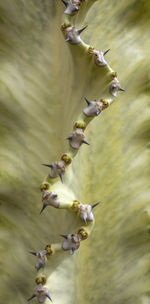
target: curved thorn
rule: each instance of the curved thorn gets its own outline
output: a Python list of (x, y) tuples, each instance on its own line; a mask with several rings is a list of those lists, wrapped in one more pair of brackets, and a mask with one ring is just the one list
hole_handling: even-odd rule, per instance
[(67, 239), (67, 235), (59, 235), (62, 237), (66, 239)]
[(63, 177), (62, 173), (59, 173), (59, 177), (60, 177), (62, 184), (63, 182)]
[(121, 91), (125, 91), (125, 89), (121, 88), (118, 89)]
[(84, 98), (85, 100), (88, 105), (92, 104), (91, 103), (85, 96)]
[(78, 31), (79, 36), (82, 32), (83, 31), (87, 28), (87, 24), (86, 26), (79, 30)]
[(100, 202), (96, 203), (92, 205), (91, 204), (92, 209), (98, 205), (99, 203)]
[(91, 145), (84, 139), (82, 139), (82, 143), (89, 145)]
[(107, 50), (103, 52), (104, 57), (110, 50), (111, 49), (107, 49)]
[(63, 4), (67, 7), (67, 2), (65, 0), (61, 0)]
[(40, 215), (42, 213), (45, 208), (46, 208), (47, 204), (43, 204), (43, 206), (40, 212)]
[(29, 251), (29, 253), (35, 256), (36, 256), (36, 252), (33, 252)]
[(26, 300), (29, 301), (35, 297), (37, 296), (34, 294), (28, 299)]

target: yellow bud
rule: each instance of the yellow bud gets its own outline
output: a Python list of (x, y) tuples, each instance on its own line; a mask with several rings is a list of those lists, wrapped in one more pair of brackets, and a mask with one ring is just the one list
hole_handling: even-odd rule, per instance
[(75, 122), (74, 128), (79, 128), (85, 130), (86, 126), (86, 123), (82, 121), (79, 121)]
[(67, 165), (71, 164), (72, 160), (70, 156), (66, 154), (63, 154), (61, 158), (61, 160), (65, 162), (66, 166)]
[(77, 233), (81, 238), (81, 240), (84, 240), (88, 238), (88, 234), (85, 230), (84, 228), (80, 228)]
[(117, 72), (113, 71), (111, 74), (112, 78), (118, 77), (117, 76)]
[(108, 101), (106, 99), (101, 99), (100, 101), (104, 104), (102, 105), (106, 105), (104, 106), (108, 105)]
[(90, 46), (88, 49), (88, 53), (91, 54), (93, 53), (94, 47)]
[(61, 29), (64, 30), (68, 27), (72, 25), (70, 24), (72, 23), (66, 22), (61, 25)]
[(80, 202), (76, 200), (74, 200), (72, 205), (72, 209), (75, 210), (79, 209), (78, 208), (78, 204), (79, 206)]
[(46, 256), (47, 254), (49, 256), (53, 254), (51, 253), (53, 253), (51, 249), (51, 245), (47, 245), (45, 248), (45, 249), (47, 252)]
[(50, 184), (48, 183), (43, 183), (42, 185), (41, 183), (40, 189), (41, 191), (45, 190), (49, 190), (50, 188)]
[(37, 277), (35, 281), (37, 283), (35, 284), (40, 284), (45, 285), (46, 281), (46, 277), (42, 276), (43, 277)]

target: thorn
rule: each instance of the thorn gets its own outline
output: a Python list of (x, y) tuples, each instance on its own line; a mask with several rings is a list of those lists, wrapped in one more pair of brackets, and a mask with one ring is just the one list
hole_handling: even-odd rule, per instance
[(87, 222), (85, 218), (83, 219), (85, 224), (87, 224)]
[(48, 167), (53, 168), (53, 165), (51, 164), (41, 164)]
[(64, 4), (67, 8), (67, 2), (63, 0), (61, 0)]
[(89, 145), (91, 145), (84, 139), (82, 139), (82, 143)]
[(40, 212), (40, 215), (42, 213), (45, 208), (46, 208), (47, 204), (43, 204), (43, 206)]
[(121, 88), (118, 89), (121, 91), (125, 91), (125, 89)]
[(34, 294), (28, 299), (26, 300), (29, 301), (35, 297), (37, 296)]
[(84, 97), (86, 102), (87, 102), (88, 106), (92, 103), (89, 101), (88, 101), (89, 100), (85, 97)]
[(79, 11), (78, 7), (76, 7), (72, 10), (75, 12)]
[(96, 110), (95, 113), (97, 117), (99, 114), (99, 110)]
[(116, 87), (117, 87), (115, 83), (113, 83), (111, 87), (112, 89), (116, 89)]
[(60, 178), (62, 183), (63, 183), (63, 177), (62, 173), (59, 173)]
[(69, 136), (65, 139), (70, 140), (72, 139), (72, 138), (71, 134), (70, 136)]
[(71, 251), (70, 255), (73, 255), (76, 249), (74, 248), (72, 248)]
[(92, 206), (92, 209), (96, 207), (99, 203), (100, 202), (96, 203), (90, 206)]
[(107, 49), (107, 50), (103, 52), (104, 57), (110, 50), (111, 49)]
[(78, 31), (79, 36), (82, 32), (83, 31), (87, 28), (87, 24), (86, 26), (79, 30)]
[(29, 253), (35, 256), (36, 256), (36, 252), (30, 252), (29, 250)]
[(68, 36), (65, 40), (65, 42), (69, 42), (70, 40), (70, 38)]
[(41, 267), (42, 269), (43, 265), (41, 262), (38, 267), (35, 267), (38, 272), (40, 269)]
[(49, 294), (46, 294), (46, 297), (52, 302), (53, 302)]
[(96, 205), (100, 204), (104, 204), (104, 203), (100, 201), (100, 202), (97, 203), (93, 205), (91, 205), (91, 207), (94, 206), (93, 209)]
[(62, 237), (66, 239), (67, 239), (67, 235), (59, 235)]
[(57, 194), (53, 194), (52, 197), (52, 198), (56, 198), (58, 195)]

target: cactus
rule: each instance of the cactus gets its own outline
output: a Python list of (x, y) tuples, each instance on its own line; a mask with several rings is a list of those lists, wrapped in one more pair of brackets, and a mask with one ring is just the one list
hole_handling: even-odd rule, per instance
[[(149, 220), (147, 182), (148, 138), (147, 108), (148, 100), (148, 75), (146, 51), (147, 42), (145, 38), (148, 18), (149, 3), (144, 1), (143, 7), (136, 1), (122, 3), (118, 1), (113, 9), (109, 1), (81, 1), (80, 8), (73, 17), (64, 13), (65, 7), (61, 1), (33, 1), (28, 2), (15, 0), (11, 2), (7, 0), (0, 4), (1, 26), (1, 85), (1, 112), (3, 116), (1, 123), (2, 144), (1, 155), (3, 162), (1, 172), (1, 182), (4, 186), (1, 193), (2, 252), (1, 257), (2, 264), (1, 300), (9, 302), (21, 303), (35, 295), (40, 302), (45, 300), (38, 297), (39, 288), (47, 302), (77, 303), (149, 303), (149, 280), (148, 276), (149, 258)], [(78, 30), (83, 29), (87, 24), (88, 26), (81, 34), (77, 44), (65, 43), (67, 28), (72, 27)], [(105, 66), (98, 66), (94, 52), (99, 52)], [(48, 174), (41, 185), (42, 205), (38, 187), (43, 178), (44, 173)], [(37, 286), (34, 290), (35, 265), (38, 270)], [(103, 205), (91, 210), (98, 201), (102, 201)], [(121, 94), (122, 84), (127, 90), (126, 94)], [(49, 170), (40, 164), (54, 165)], [(73, 257), (66, 250), (76, 251)], [(123, 13), (126, 19), (119, 21)], [(33, 257), (27, 252), (32, 249)], [(110, 46), (111, 51), (104, 55)], [(91, 145), (86, 146), (82, 139)], [(116, 96), (120, 98), (112, 103)], [(95, 226), (93, 222), (93, 213), (95, 218)], [(77, 135), (81, 139), (75, 141)], [(111, 69), (107, 62), (116, 70)], [(108, 111), (102, 111), (109, 106)], [(39, 214), (44, 206), (43, 213)], [(142, 21), (137, 23), (139, 17)]]

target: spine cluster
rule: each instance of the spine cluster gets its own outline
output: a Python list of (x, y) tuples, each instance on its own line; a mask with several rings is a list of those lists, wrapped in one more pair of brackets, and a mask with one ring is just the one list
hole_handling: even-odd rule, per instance
[[(65, 7), (64, 13), (68, 19), (60, 26), (65, 38), (65, 41), (73, 45), (78, 45), (79, 48), (84, 49), (84, 56), (88, 56), (97, 69), (101, 72), (102, 68), (105, 75), (105, 80), (107, 95), (106, 93), (107, 99), (101, 96), (99, 100), (89, 100), (85, 96), (85, 107), (74, 124), (72, 133), (68, 135), (67, 139), (68, 141), (68, 151), (62, 155), (60, 159), (50, 164), (42, 164), (48, 167), (50, 171), (47, 177), (44, 181), (41, 186), (42, 199), (43, 205), (40, 213), (42, 213), (48, 205), (49, 206), (59, 209), (65, 209), (76, 214), (81, 220), (82, 224), (77, 231), (69, 231), (68, 235), (61, 234), (63, 241), (59, 244), (49, 244), (45, 246), (45, 248), (36, 252), (29, 252), (36, 257), (35, 267), (39, 274), (40, 269), (44, 268), (49, 258), (52, 258), (56, 251), (70, 251), (71, 256), (79, 248), (81, 242), (87, 239), (92, 230), (94, 223), (93, 209), (100, 203), (90, 204), (82, 203), (75, 199), (67, 199), (58, 193), (57, 190), (58, 179), (60, 179), (63, 184), (63, 177), (69, 165), (71, 164), (74, 157), (83, 144), (90, 145), (87, 141), (84, 133), (89, 122), (95, 117), (99, 116), (102, 111), (110, 106), (116, 96), (118, 91), (124, 91), (117, 78), (117, 73), (111, 69), (105, 59), (105, 56), (109, 50), (103, 51), (96, 50), (93, 46), (88, 45), (84, 43), (80, 36), (87, 26), (81, 29), (77, 29), (68, 21), (73, 16), (77, 14), (86, 1), (84, 0), (71, 0), (67, 1), (61, 0)], [(34, 290), (32, 296), (27, 300), (29, 301), (36, 296), (39, 303), (44, 303), (47, 298), (52, 301), (47, 287), (45, 286), (46, 282), (46, 277), (42, 275), (38, 275), (36, 278), (36, 282), (37, 286)]]

